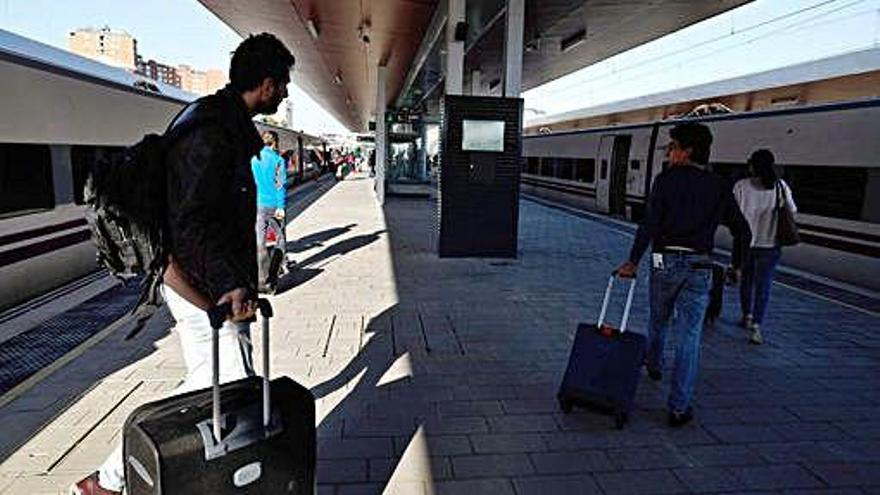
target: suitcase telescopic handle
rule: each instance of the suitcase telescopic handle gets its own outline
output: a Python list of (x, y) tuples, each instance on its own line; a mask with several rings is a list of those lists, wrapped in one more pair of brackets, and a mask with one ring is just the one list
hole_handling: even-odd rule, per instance
[[(220, 400), (219, 355), (219, 331), (226, 319), (232, 312), (231, 302), (210, 307), (207, 311), (212, 330), (212, 425), (215, 442), (220, 443), (222, 439)], [(269, 301), (264, 298), (259, 298), (256, 302), (262, 321), (263, 377), (262, 397), (263, 401), (263, 424), (267, 429), (270, 423), (271, 411), (269, 376), (269, 320), (274, 314), (273, 309)]]
[[(621, 333), (625, 332), (628, 322), (637, 279), (632, 277), (628, 291), (620, 328)], [(604, 323), (607, 310), (610, 300), (611, 292), (617, 275), (616, 272), (610, 276), (604, 295), (601, 309), (598, 321), (598, 325), (601, 327)]]

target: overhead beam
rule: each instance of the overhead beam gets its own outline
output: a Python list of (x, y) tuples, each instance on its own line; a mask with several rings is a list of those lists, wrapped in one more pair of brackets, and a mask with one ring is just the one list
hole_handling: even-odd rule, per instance
[(444, 30), (448, 16), (448, 0), (440, 0), (435, 8), (432, 18), (411, 65), (405, 78), (402, 86), (396, 97), (395, 102), (395, 107), (401, 107), (405, 97), (415, 82), (416, 78), (426, 63), (435, 45), (445, 31)]

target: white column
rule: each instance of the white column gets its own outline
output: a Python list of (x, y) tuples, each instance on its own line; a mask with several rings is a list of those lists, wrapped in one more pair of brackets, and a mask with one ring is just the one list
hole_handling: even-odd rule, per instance
[(507, 0), (505, 48), (505, 67), (503, 85), (503, 97), (519, 97), (521, 90), (523, 40), (525, 5), (525, 0)]
[(471, 74), (471, 96), (483, 96), (483, 88), (482, 75), (480, 70), (474, 70)]
[(377, 66), (376, 124), (375, 136), (376, 156), (376, 173), (374, 185), (378, 200), (380, 204), (384, 204), (385, 188), (386, 153), (387, 145), (387, 140), (385, 116), (386, 104), (386, 91), (387, 69), (385, 66)]
[(456, 25), (460, 22), (465, 22), (465, 0), (448, 0), (448, 14), (446, 28), (447, 52), (447, 63), (445, 84), (446, 94), (461, 95), (463, 91), (464, 47), (464, 41), (455, 41), (455, 31)]
[(427, 128), (426, 124), (422, 123), (420, 124), (420, 141), (421, 145), (418, 151), (419, 175), (419, 179), (423, 180), (427, 179)]

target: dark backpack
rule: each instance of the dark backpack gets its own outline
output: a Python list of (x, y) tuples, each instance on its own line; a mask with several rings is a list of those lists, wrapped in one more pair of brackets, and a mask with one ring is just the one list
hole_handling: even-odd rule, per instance
[(139, 312), (139, 324), (143, 322), (161, 302), (158, 291), (167, 258), (165, 238), (166, 185), (165, 148), (163, 136), (151, 134), (122, 152), (95, 160), (85, 185), (84, 198), (89, 207), (86, 215), (98, 253), (98, 260), (111, 274), (127, 283), (140, 278), (141, 294), (132, 312)]
[(148, 134), (139, 142), (119, 153), (97, 159), (94, 163), (85, 184), (84, 198), (89, 207), (86, 215), (98, 253), (98, 262), (125, 283), (138, 279), (141, 286), (140, 297), (131, 312), (138, 316), (138, 323), (128, 337), (134, 336), (162, 302), (159, 291), (168, 257), (166, 207), (166, 182), (167, 178), (165, 156), (170, 143), (191, 127), (191, 119), (185, 118), (186, 124), (177, 122), (183, 111), (175, 118), (165, 135)]

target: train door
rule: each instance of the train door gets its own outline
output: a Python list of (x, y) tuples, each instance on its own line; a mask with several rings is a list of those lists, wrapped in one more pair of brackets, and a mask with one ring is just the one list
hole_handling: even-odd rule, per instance
[(598, 174), (596, 182), (596, 207), (601, 212), (610, 213), (610, 201), (611, 191), (609, 173), (613, 151), (614, 135), (604, 135), (600, 137), (597, 156)]
[(626, 214), (626, 202), (627, 180), (630, 150), (632, 139), (631, 135), (620, 135), (614, 137), (613, 151), (611, 161), (611, 165), (609, 191), (609, 213), (622, 216)]
[(597, 184), (597, 206), (600, 211), (614, 215), (625, 215), (627, 174), (630, 149), (632, 139), (630, 135), (605, 135), (600, 138), (598, 157), (599, 169)]

